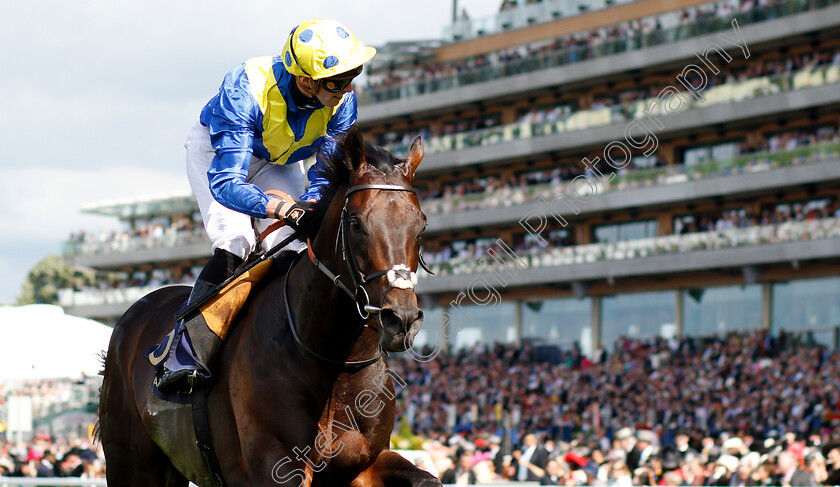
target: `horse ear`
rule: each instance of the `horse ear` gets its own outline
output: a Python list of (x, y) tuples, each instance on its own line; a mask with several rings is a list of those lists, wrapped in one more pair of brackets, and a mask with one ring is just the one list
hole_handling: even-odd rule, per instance
[(408, 154), (405, 160), (402, 164), (402, 169), (409, 181), (413, 181), (417, 167), (423, 159), (424, 152), (421, 135), (418, 135), (414, 140), (411, 146)]
[(351, 173), (355, 173), (360, 166), (365, 162), (365, 142), (361, 130), (355, 125), (346, 133), (343, 145), (344, 163)]

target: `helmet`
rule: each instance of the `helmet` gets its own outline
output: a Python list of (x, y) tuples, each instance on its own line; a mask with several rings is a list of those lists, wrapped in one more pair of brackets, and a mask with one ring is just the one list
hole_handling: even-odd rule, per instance
[(292, 30), (283, 49), (282, 58), (287, 71), (296, 76), (306, 76), (316, 80), (335, 76), (359, 68), (376, 54), (376, 48), (366, 46), (361, 42), (340, 22), (326, 19), (315, 19), (300, 24)]

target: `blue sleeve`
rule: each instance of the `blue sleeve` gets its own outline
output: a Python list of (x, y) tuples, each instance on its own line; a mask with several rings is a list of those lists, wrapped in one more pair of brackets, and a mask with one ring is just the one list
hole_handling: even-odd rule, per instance
[(325, 176), (324, 168), (325, 164), (324, 160), (328, 160), (339, 152), (336, 136), (346, 132), (357, 122), (357, 105), (354, 92), (350, 92), (346, 95), (344, 100), (327, 125), (327, 131), (320, 145), (318, 156), (315, 163), (308, 171), (309, 187), (301, 197), (302, 200), (320, 200), (322, 189), (329, 184)]
[(245, 182), (253, 150), (255, 132), (261, 126), (260, 109), (248, 90), (241, 87), (229, 86), (226, 80), (219, 94), (211, 100), (202, 112), (201, 122), (209, 127), (211, 141), (216, 153), (215, 157), (208, 172), (208, 176), (211, 193), (218, 202), (227, 208), (259, 218), (266, 218), (266, 205), (269, 199), (267, 195), (255, 185)]

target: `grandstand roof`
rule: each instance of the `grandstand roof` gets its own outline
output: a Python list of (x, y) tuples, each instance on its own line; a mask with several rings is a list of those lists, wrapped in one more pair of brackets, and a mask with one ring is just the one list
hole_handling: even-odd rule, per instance
[(392, 41), (377, 47), (377, 55), (367, 64), (366, 68), (371, 74), (375, 74), (392, 69), (414, 66), (419, 64), (433, 57), (433, 50), (445, 44), (440, 40), (414, 40), (410, 41)]
[(142, 219), (191, 213), (198, 210), (192, 191), (186, 190), (184, 191), (137, 196), (82, 204), (80, 209), (84, 213), (116, 217), (121, 220)]

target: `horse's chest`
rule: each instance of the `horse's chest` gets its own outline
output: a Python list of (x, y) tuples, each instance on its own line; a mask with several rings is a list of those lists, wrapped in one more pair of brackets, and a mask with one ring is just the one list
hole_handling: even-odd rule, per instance
[(388, 421), (387, 414), (382, 414), (385, 408), (377, 407), (384, 404), (377, 395), (376, 400), (363, 396), (357, 400), (358, 395), (351, 401), (341, 397), (325, 410), (318, 424), (319, 432), (315, 440), (315, 449), (329, 464), (331, 469), (339, 470), (364, 468), (372, 462), (383, 448), (387, 448), (387, 443), (393, 423)]

